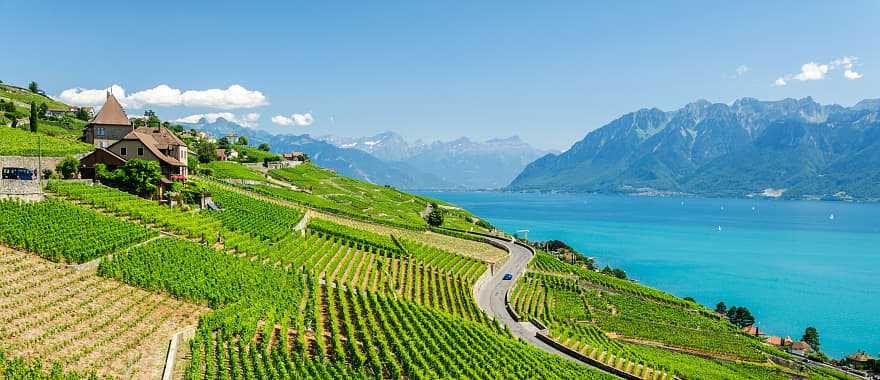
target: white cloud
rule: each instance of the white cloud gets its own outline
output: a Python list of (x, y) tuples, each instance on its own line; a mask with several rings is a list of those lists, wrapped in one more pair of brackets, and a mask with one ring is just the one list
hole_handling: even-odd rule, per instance
[(812, 62), (802, 65), (800, 73), (793, 76), (792, 79), (803, 81), (816, 80), (822, 80), (829, 69), (829, 65), (825, 64), (819, 64)]
[(736, 68), (736, 75), (738, 76), (742, 76), (749, 72), (750, 70), (751, 69), (747, 66), (745, 65), (741, 65)]
[(845, 69), (851, 69), (858, 60), (858, 57), (852, 56), (845, 56), (838, 59), (833, 60), (831, 64), (835, 67), (842, 67)]
[(221, 118), (245, 127), (254, 127), (258, 126), (258, 122), (261, 114), (255, 113), (248, 113), (241, 118), (230, 112), (220, 112), (218, 113), (203, 113), (190, 115), (176, 119), (174, 122), (192, 124), (197, 123), (204, 119), (209, 123), (212, 123)]
[(117, 98), (121, 97), (125, 98), (125, 91), (120, 85), (114, 84), (106, 89), (91, 89), (73, 88), (62, 91), (57, 98), (66, 103), (78, 106), (94, 106), (103, 104), (106, 99), (106, 93), (109, 91), (113, 93)]
[(848, 69), (844, 71), (844, 75), (847, 79), (851, 80), (855, 80), (861, 78), (863, 75), (860, 73)]
[(220, 89), (213, 89), (201, 91), (191, 90), (184, 92), (182, 95), (183, 105), (190, 107), (204, 107), (224, 109), (252, 108), (268, 104), (264, 95), (259, 91), (251, 91), (239, 85), (233, 85), (224, 90)]
[[(162, 84), (153, 88), (136, 92), (126, 96), (123, 87), (113, 84), (113, 93), (124, 107), (136, 109), (155, 106), (164, 107), (178, 106), (223, 109), (230, 109), (253, 108), (269, 104), (261, 91), (249, 90), (239, 85), (232, 85), (225, 89), (191, 90), (184, 91)], [(106, 90), (92, 90), (75, 88), (62, 91), (59, 98), (66, 102), (78, 105), (88, 105), (97, 106), (104, 103)]]
[(313, 123), (314, 119), (311, 113), (307, 113), (303, 114), (293, 114), (289, 116), (276, 115), (270, 120), (275, 124), (282, 126), (289, 126), (293, 125), (300, 126), (307, 126)]
[(182, 104), (181, 91), (163, 84), (153, 88), (133, 93), (126, 97), (119, 99), (127, 107), (139, 109), (145, 106), (157, 106), (166, 107), (177, 106)]
[(258, 121), (259, 121), (260, 115), (259, 113), (247, 113), (242, 119), (243, 122), (245, 126), (255, 126)]
[(827, 64), (822, 64), (811, 62), (802, 65), (800, 73), (792, 75), (786, 75), (777, 79), (773, 84), (777, 86), (784, 86), (791, 80), (805, 81), (820, 80), (825, 79), (830, 71), (840, 69), (844, 69), (843, 76), (848, 79), (853, 80), (861, 78), (863, 75), (860, 73), (852, 70), (858, 63), (858, 57), (852, 56), (845, 56), (833, 60)]

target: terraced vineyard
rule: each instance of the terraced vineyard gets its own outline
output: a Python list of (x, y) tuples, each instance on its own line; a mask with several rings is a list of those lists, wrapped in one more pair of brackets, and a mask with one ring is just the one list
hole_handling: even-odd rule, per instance
[(0, 243), (35, 252), (50, 260), (81, 263), (145, 240), (159, 234), (154, 230), (147, 229), (136, 224), (105, 216), (95, 212), (77, 207), (70, 203), (49, 199), (38, 203), (23, 203), (10, 200), (0, 201)]
[(66, 182), (50, 182), (50, 189), (91, 206), (148, 223), (194, 240), (222, 247), (232, 253), (265, 263), (278, 265), (288, 268), (303, 268), (329, 281), (341, 283), (349, 287), (382, 292), (393, 292), (406, 299), (439, 308), (455, 305), (462, 305), (455, 308), (468, 318), (476, 318), (479, 314), (470, 295), (470, 286), (486, 268), (480, 261), (414, 243), (408, 243), (413, 253), (403, 255), (360, 242), (340, 232), (333, 236), (323, 232), (309, 231), (304, 237), (290, 227), (302, 216), (300, 211), (248, 197), (239, 193), (214, 188), (223, 211), (203, 211), (195, 214), (169, 208), (105, 187)]
[[(192, 342), (192, 364), (187, 372), (187, 378), (284, 378), (319, 377), (340, 378), (385, 377), (430, 378), (491, 376), (508, 377), (611, 378), (605, 375), (548, 355), (512, 338), (481, 312), (471, 319), (462, 318), (464, 305), (457, 305), (437, 287), (428, 293), (428, 300), (412, 302), (371, 291), (357, 290), (309, 274), (266, 265), (177, 239), (159, 239), (101, 264), (101, 273), (153, 290), (162, 290), (185, 298), (209, 301), (220, 309), (202, 318), (196, 338)], [(419, 303), (443, 302), (443, 309), (423, 306)]]
[(521, 317), (537, 319), (548, 327), (548, 335), (565, 346), (593, 359), (640, 377), (649, 371), (668, 373), (680, 378), (761, 379), (784, 379), (800, 376), (812, 378), (846, 378), (836, 373), (811, 369), (804, 372), (767, 364), (767, 354), (771, 349), (762, 345), (758, 340), (742, 334), (726, 320), (697, 309), (695, 304), (640, 285), (567, 264), (546, 253), (538, 252), (529, 264), (530, 272), (518, 281), (510, 296), (510, 303)]
[(161, 376), (168, 340), (177, 331), (195, 326), (198, 316), (208, 310), (201, 307), (96, 276), (94, 271), (76, 271), (28, 254), (0, 247), (0, 327), (0, 350), (28, 359), (41, 359), (59, 363), (66, 369), (121, 377), (154, 378)]
[(227, 161), (214, 161), (206, 164), (200, 164), (201, 168), (211, 169), (213, 172), (211, 176), (220, 179), (232, 179), (252, 181), (263, 182), (268, 182), (267, 178), (259, 173), (250, 169), (243, 165), (238, 163)]
[(44, 156), (50, 156), (63, 157), (63, 156), (90, 152), (94, 146), (73, 140), (46, 135), (42, 133), (36, 133), (16, 128), (11, 128), (0, 125), (0, 155), (7, 156), (36, 156), (41, 153)]

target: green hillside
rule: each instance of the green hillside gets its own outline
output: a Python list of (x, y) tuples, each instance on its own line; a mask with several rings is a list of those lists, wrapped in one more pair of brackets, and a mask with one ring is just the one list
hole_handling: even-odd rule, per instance
[(0, 127), (0, 155), (27, 156), (37, 156), (41, 152), (43, 156), (64, 156), (72, 154), (85, 153), (92, 151), (95, 148), (89, 144), (83, 143), (71, 138), (65, 138), (50, 136), (44, 133), (39, 132), (35, 133), (18, 128)]
[[(0, 202), (5, 228), (0, 228), (0, 291), (13, 297), (0, 302), (0, 317), (4, 322), (0, 351), (25, 362), (3, 362), (26, 374), (31, 362), (57, 363), (64, 370), (112, 377), (148, 377), (162, 373), (162, 359), (173, 331), (192, 331), (178, 350), (175, 378), (195, 379), (376, 378), (497, 378), (610, 379), (616, 376), (541, 351), (513, 334), (478, 307), (474, 294), (491, 262), (474, 253), (487, 243), (371, 221), (363, 212), (347, 218), (344, 212), (324, 213), (302, 207), (320, 196), (345, 193), (399, 215), (415, 212), (431, 200), (333, 175), (311, 165), (271, 172), (292, 185), (314, 190), (295, 203), (215, 180), (194, 179), (209, 191), (218, 210), (171, 207), (105, 186), (72, 181), (51, 180), (48, 185), (49, 199), (38, 203)], [(827, 370), (775, 364), (793, 358), (738, 331), (733, 325), (697, 304), (648, 287), (567, 264), (548, 254), (538, 253), (510, 293), (509, 305), (524, 317), (547, 325), (549, 338), (596, 361), (646, 379), (732, 379), (845, 378)], [(241, 167), (211, 163), (220, 176), (242, 175)], [(77, 270), (56, 263), (93, 263)], [(262, 187), (285, 190), (273, 178)], [(471, 214), (444, 204), (462, 216)]]
[(334, 172), (309, 163), (289, 168), (268, 170), (268, 176), (277, 180), (271, 184), (266, 174), (256, 172), (240, 164), (229, 162), (212, 162), (204, 166), (213, 170), (213, 177), (220, 179), (239, 179), (264, 182), (264, 184), (242, 186), (247, 189), (268, 196), (299, 204), (326, 212), (407, 229), (424, 230), (429, 227), (422, 216), (431, 203), (436, 204), (445, 210), (444, 227), (476, 231), (485, 233), (489, 232), (485, 225), (477, 225), (478, 218), (465, 210), (458, 209), (441, 201), (405, 193), (393, 188), (380, 186), (338, 175)]
[[(0, 101), (13, 104), (15, 111), (10, 111), (0, 108), (0, 155), (37, 156), (40, 152), (40, 142), (42, 142), (42, 155), (47, 156), (63, 156), (71, 154), (83, 153), (91, 151), (92, 147), (79, 141), (87, 122), (71, 116), (53, 117), (41, 117), (38, 121), (37, 133), (31, 133), (28, 118), (30, 114), (30, 103), (34, 102), (38, 105), (44, 104), (51, 109), (67, 109), (71, 106), (39, 94), (33, 93), (28, 90), (0, 83)], [(18, 120), (17, 128), (8, 128), (12, 123), (12, 119)]]

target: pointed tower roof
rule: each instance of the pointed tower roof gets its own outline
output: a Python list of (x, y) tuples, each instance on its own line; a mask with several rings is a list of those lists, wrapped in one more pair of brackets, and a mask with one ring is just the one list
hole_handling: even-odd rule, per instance
[(112, 94), (108, 92), (106, 101), (100, 110), (89, 124), (116, 125), (131, 126), (131, 124), (121, 105), (118, 101)]

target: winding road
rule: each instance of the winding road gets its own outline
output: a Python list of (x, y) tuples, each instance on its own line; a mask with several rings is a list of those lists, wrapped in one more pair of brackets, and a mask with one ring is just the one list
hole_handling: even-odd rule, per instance
[[(544, 351), (587, 366), (587, 364), (559, 350), (536, 338), (536, 333), (540, 330), (529, 321), (518, 322), (508, 313), (505, 301), (505, 295), (519, 277), (523, 275), (527, 265), (533, 254), (529, 249), (506, 240), (486, 237), (489, 239), (505, 247), (510, 254), (506, 262), (502, 264), (500, 268), (496, 268), (487, 281), (480, 281), (477, 286), (476, 293), (478, 307), (508, 327), (513, 335)], [(513, 274), (513, 280), (503, 280), (503, 276), (507, 273)]]

